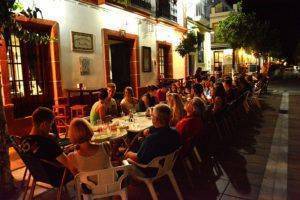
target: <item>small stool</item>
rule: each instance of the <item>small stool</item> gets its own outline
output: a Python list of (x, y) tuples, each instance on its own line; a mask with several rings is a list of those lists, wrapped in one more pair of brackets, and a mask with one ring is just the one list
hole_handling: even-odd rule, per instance
[(70, 107), (71, 109), (71, 119), (76, 118), (74, 117), (81, 118), (82, 118), (86, 116), (86, 113), (87, 105), (75, 105)]
[(65, 104), (60, 104), (58, 105), (53, 105), (53, 111), (56, 117), (57, 116), (63, 116), (67, 117), (67, 105)]
[(65, 134), (66, 136), (69, 126), (66, 122), (66, 117), (64, 116), (56, 116), (55, 119), (55, 121), (58, 133), (61, 134)]

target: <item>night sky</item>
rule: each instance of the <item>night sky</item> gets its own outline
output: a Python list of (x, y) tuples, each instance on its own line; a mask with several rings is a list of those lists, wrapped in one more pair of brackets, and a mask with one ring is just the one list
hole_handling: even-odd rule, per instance
[[(272, 27), (276, 28), (280, 31), (280, 35), (284, 51), (284, 55), (291, 58), (294, 56), (297, 44), (300, 40), (300, 0), (243, 0), (243, 6), (246, 11), (252, 11), (256, 12), (259, 17), (270, 22)], [(235, 0), (227, 0), (228, 3), (233, 3), (238, 2)]]

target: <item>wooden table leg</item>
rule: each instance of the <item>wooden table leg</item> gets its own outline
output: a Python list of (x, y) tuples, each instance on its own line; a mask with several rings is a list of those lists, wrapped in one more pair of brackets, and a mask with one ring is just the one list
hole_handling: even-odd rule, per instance
[(71, 98), (71, 94), (70, 93), (72, 92), (68, 91), (67, 103), (69, 107), (71, 105), (70, 98)]

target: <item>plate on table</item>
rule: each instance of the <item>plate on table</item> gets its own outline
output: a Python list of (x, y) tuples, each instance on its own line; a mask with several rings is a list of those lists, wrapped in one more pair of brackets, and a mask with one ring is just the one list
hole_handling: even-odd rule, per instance
[(92, 139), (92, 141), (97, 143), (102, 142), (108, 140), (111, 136), (112, 135), (97, 132), (95, 133), (94, 134), (94, 135)]
[(136, 116), (139, 117), (146, 116), (146, 112), (139, 112), (135, 113)]

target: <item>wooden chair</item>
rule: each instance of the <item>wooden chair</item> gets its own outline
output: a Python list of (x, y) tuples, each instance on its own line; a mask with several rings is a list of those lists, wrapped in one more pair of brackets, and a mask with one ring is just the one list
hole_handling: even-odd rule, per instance
[(71, 106), (70, 109), (71, 115), (71, 119), (76, 118), (81, 118), (86, 117), (86, 113), (87, 105), (82, 105), (76, 104), (78, 105)]
[(57, 130), (60, 136), (60, 139), (62, 135), (64, 139), (65, 138), (68, 130), (69, 126), (65, 120), (65, 118), (60, 116), (56, 116), (55, 118), (55, 122)]

